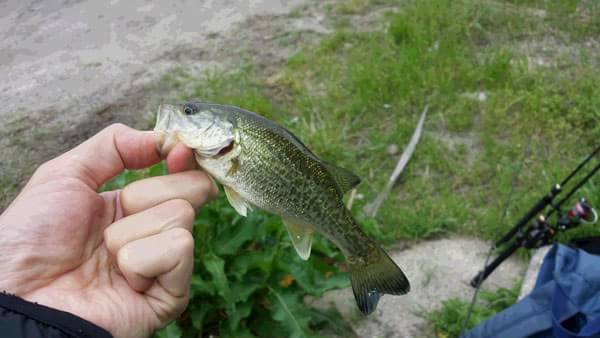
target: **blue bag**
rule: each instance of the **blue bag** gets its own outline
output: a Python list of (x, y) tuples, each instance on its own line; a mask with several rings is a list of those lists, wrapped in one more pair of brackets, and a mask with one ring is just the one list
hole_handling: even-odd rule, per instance
[(600, 256), (590, 254), (580, 249), (574, 249), (556, 243), (547, 254), (541, 267), (533, 291), (526, 297), (509, 308), (499, 313), (465, 334), (461, 338), (548, 338), (552, 337), (563, 338), (600, 338)]

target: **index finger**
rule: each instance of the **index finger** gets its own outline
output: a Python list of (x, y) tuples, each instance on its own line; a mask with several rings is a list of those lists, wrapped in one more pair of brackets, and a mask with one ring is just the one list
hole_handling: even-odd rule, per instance
[(97, 190), (99, 186), (125, 169), (140, 169), (158, 163), (161, 159), (156, 147), (156, 133), (136, 130), (122, 124), (113, 124), (98, 133), (71, 150), (50, 161), (46, 165), (44, 176), (62, 175), (67, 174), (83, 180), (90, 188)]

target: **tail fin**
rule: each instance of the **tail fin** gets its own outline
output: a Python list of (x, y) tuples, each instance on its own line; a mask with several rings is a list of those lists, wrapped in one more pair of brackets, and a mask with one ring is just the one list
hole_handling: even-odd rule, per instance
[(380, 298), (383, 294), (402, 295), (410, 291), (410, 285), (408, 280), (402, 271), (381, 248), (377, 247), (378, 252), (374, 253), (368, 257), (351, 257), (349, 260), (351, 275), (351, 282), (354, 295), (358, 306), (362, 313), (369, 314), (374, 311)]

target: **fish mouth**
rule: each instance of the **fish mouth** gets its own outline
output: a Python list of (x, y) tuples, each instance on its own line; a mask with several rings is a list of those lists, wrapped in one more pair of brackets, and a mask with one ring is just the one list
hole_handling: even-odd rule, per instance
[(164, 131), (168, 130), (171, 125), (171, 116), (177, 113), (174, 106), (165, 104), (161, 104), (158, 108), (156, 116), (156, 121), (154, 131)]
[[(234, 144), (234, 139), (227, 139), (220, 142), (210, 145), (195, 146), (191, 146), (195, 151), (199, 155), (204, 158), (211, 158), (223, 156), (233, 150)], [(186, 136), (181, 135), (184, 139)], [(182, 141), (182, 142), (186, 143), (183, 139)]]
[(161, 104), (158, 109), (154, 131), (158, 133), (156, 147), (163, 159), (179, 142), (194, 150), (200, 157), (205, 158), (219, 157), (228, 153), (234, 148), (234, 137), (231, 122), (220, 120), (210, 113), (207, 114), (197, 113), (191, 116), (184, 115), (181, 111), (180, 106), (168, 104)]
[(178, 137), (176, 133), (162, 131), (158, 131), (155, 145), (158, 152), (161, 158), (165, 159), (172, 149), (180, 142)]
[(176, 132), (169, 130), (171, 122), (171, 117), (175, 112), (173, 106), (169, 105), (164, 105), (160, 104), (158, 109), (156, 118), (156, 122), (154, 130), (158, 135), (155, 146), (162, 159), (163, 158), (166, 158), (169, 152), (174, 148), (176, 144), (180, 142)]

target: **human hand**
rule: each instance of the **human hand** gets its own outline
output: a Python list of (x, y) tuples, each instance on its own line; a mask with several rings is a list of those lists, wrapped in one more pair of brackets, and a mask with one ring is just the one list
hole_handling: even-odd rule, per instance
[(4, 290), (28, 300), (75, 314), (104, 328), (116, 337), (146, 337), (178, 316), (187, 306), (189, 285), (193, 268), (193, 239), (191, 233), (195, 209), (217, 194), (217, 187), (203, 171), (184, 171), (195, 166), (191, 150), (182, 146), (175, 147), (166, 158), (171, 175), (149, 178), (132, 183), (122, 190), (98, 193), (98, 188), (105, 182), (126, 168), (138, 169), (157, 163), (161, 160), (155, 145), (155, 133), (138, 131), (122, 125), (112, 125), (72, 150), (41, 165), (19, 195), (0, 217), (0, 291)]

